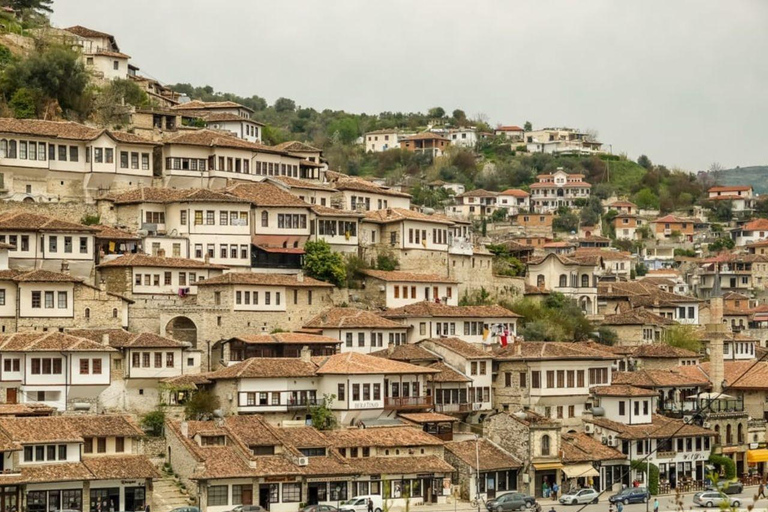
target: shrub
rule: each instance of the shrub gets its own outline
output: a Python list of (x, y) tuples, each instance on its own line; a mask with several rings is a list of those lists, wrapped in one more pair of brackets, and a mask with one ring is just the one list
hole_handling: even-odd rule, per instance
[(305, 249), (304, 270), (310, 277), (329, 282), (340, 287), (345, 285), (347, 277), (346, 272), (346, 268), (341, 254), (332, 252), (329, 244), (323, 240), (317, 241), (310, 241), (305, 244)]
[(143, 416), (140, 421), (141, 426), (150, 436), (158, 436), (162, 435), (165, 419), (165, 410), (160, 406), (154, 410), (148, 413)]
[(647, 480), (648, 491), (653, 495), (658, 495), (659, 491), (659, 468), (654, 464), (650, 464), (644, 460), (631, 460), (631, 468), (639, 472), (645, 474), (647, 469), (650, 468), (650, 474)]
[(730, 457), (713, 454), (710, 454), (709, 461), (719, 472), (723, 472), (725, 480), (733, 480), (736, 476), (736, 468), (735, 463)]
[(214, 411), (220, 407), (219, 397), (210, 391), (204, 390), (193, 393), (186, 403), (184, 408), (186, 420), (199, 420), (210, 419), (213, 415)]

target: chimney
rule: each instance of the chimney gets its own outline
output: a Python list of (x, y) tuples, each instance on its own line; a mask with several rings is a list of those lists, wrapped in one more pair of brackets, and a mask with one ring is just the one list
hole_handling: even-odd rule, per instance
[(210, 263), (210, 253), (206, 251), (204, 257), (204, 262), (206, 265)]
[(160, 247), (157, 251), (157, 257), (164, 258), (165, 258), (165, 249), (161, 248)]
[(395, 348), (395, 344), (393, 342), (389, 342), (387, 346), (387, 355), (392, 355), (394, 352)]
[(189, 433), (188, 422), (186, 421), (182, 421), (180, 425), (180, 427), (181, 433), (183, 437), (187, 438), (189, 437)]
[(308, 346), (304, 346), (301, 350), (300, 355), (301, 361), (307, 363), (311, 362), (311, 358), (312, 354), (310, 349)]
[(106, 283), (104, 279), (102, 278), (99, 283), (99, 287), (101, 291), (106, 291)]
[(69, 263), (66, 261), (62, 261), (61, 266), (61, 273), (64, 274), (69, 275), (70, 273), (69, 267)]
[(613, 290), (612, 283), (611, 285), (609, 281), (609, 283), (607, 289), (607, 293), (610, 294), (614, 291)]
[(105, 346), (109, 346), (110, 342), (110, 337), (109, 333), (104, 333), (102, 336), (102, 344)]
[(722, 383), (724, 379), (724, 364), (723, 347), (727, 332), (727, 326), (723, 322), (723, 301), (722, 297), (712, 297), (710, 300), (710, 323), (706, 325), (706, 335), (709, 340), (710, 372), (709, 378), (712, 383), (712, 391), (716, 393), (722, 392)]
[(296, 276), (298, 284), (299, 283), (303, 283), (304, 281), (304, 276), (303, 271), (300, 270), (297, 274)]

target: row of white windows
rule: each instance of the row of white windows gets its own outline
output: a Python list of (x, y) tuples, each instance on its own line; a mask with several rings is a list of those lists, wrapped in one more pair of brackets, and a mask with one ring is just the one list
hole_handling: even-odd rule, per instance
[[(254, 305), (259, 305), (259, 292), (257, 291), (249, 292), (251, 291), (235, 291), (235, 303), (238, 305), (250, 305), (252, 300)], [(267, 291), (263, 293), (264, 305), (271, 305), (272, 301), (272, 292)], [(281, 305), (281, 292), (274, 292), (275, 300), (275, 305)]]
[[(40, 292), (42, 291), (31, 291), (31, 307), (34, 309), (38, 309), (43, 307), (46, 309), (55, 309), (55, 304), (54, 299), (57, 298), (57, 305), (58, 309), (66, 309), (68, 306), (68, 293), (63, 291), (56, 292), (50, 291)], [(3, 289), (3, 305), (5, 301), (5, 292)]]
[[(249, 259), (249, 245), (224, 244), (220, 244), (219, 249), (219, 254), (221, 259), (225, 259), (229, 258), (236, 259)], [(203, 246), (202, 244), (195, 244), (194, 249), (194, 257), (200, 259), (204, 257)], [(210, 259), (215, 257), (215, 244), (207, 244), (206, 249), (206, 253)]]
[[(30, 239), (29, 235), (8, 235), (8, 243), (14, 247), (8, 250), (11, 252), (20, 251), (25, 252), (30, 250)], [(53, 253), (58, 252), (58, 236), (48, 235), (48, 252)], [(73, 253), (73, 243), (74, 237), (70, 236), (63, 236), (64, 253)], [(79, 252), (82, 254), (88, 254), (88, 237), (79, 237)], [(0, 235), (0, 243), (6, 243), (6, 235)]]
[[(143, 286), (160, 286), (161, 276), (160, 274), (143, 274), (137, 273), (135, 276), (135, 286), (141, 286), (143, 280)], [(193, 285), (197, 282), (204, 280), (204, 276), (199, 276), (199, 278), (195, 272), (178, 272), (178, 282), (179, 286)], [(172, 272), (164, 272), (163, 277), (163, 284), (168, 286), (172, 284)]]
[[(399, 345), (406, 343), (406, 337), (405, 333), (389, 333), (388, 340), (390, 344)], [(370, 338), (370, 347), (374, 348), (379, 347), (383, 347), (383, 333), (371, 333)], [(365, 333), (360, 331), (357, 335), (357, 347), (365, 347)], [(353, 343), (354, 337), (353, 333), (349, 332), (345, 336), (345, 343), (346, 347), (353, 347)]]

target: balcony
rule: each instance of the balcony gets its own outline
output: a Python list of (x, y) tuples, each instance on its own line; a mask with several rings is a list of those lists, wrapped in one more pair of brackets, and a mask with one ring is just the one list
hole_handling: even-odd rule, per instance
[(302, 409), (313, 406), (317, 406), (320, 402), (315, 398), (306, 398), (308, 399), (296, 400), (289, 400), (286, 404), (287, 409)]
[(432, 407), (432, 396), (422, 396), (420, 397), (385, 397), (384, 404), (384, 409), (393, 410), (423, 409)]
[(474, 411), (479, 410), (482, 405), (481, 403), (448, 403), (446, 404), (435, 404), (434, 407), (435, 412), (450, 414), (453, 413), (469, 413)]

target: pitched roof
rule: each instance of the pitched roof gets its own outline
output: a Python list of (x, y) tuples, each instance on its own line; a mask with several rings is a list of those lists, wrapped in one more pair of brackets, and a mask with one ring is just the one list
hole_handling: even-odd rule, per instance
[[(764, 361), (724, 361), (724, 379), (728, 388), (738, 390), (763, 390), (768, 389), (768, 362)], [(705, 362), (700, 365), (701, 370), (708, 376), (710, 375), (710, 362)]]
[(614, 360), (619, 357), (609, 352), (591, 348), (582, 343), (560, 342), (516, 342), (508, 345), (496, 351), (495, 357), (499, 360), (548, 360), (555, 359), (578, 360)]
[(94, 140), (104, 133), (118, 142), (130, 144), (146, 144), (155, 146), (159, 143), (132, 134), (90, 127), (82, 124), (72, 122), (29, 119), (0, 118), (0, 133), (7, 133), (65, 140), (86, 142)]
[(326, 432), (326, 436), (333, 447), (379, 447), (386, 448), (416, 446), (440, 446), (444, 444), (441, 440), (425, 432), (421, 429), (410, 426), (395, 426), (391, 427), (367, 428), (366, 429), (354, 428)]
[(447, 225), (454, 225), (455, 222), (445, 217), (425, 214), (412, 210), (404, 208), (388, 208), (384, 209), (365, 212), (365, 221), (383, 224), (394, 223), (409, 220)]
[(279, 274), (244, 272), (229, 272), (197, 283), (197, 286), (230, 285), (250, 285), (273, 286), (298, 287), (333, 287), (333, 285), (307, 276), (300, 276), (296, 274)]
[(326, 178), (336, 190), (342, 191), (346, 190), (366, 192), (395, 197), (411, 198), (412, 196), (409, 194), (401, 192), (385, 187), (380, 186), (360, 178), (349, 176), (338, 172), (328, 171), (326, 174)]
[(742, 230), (747, 231), (764, 230), (768, 230), (768, 219), (763, 218), (759, 218), (748, 222), (742, 227)]
[(479, 459), (479, 467), (480, 471), (491, 471), (522, 467), (522, 462), (487, 439), (483, 438), (476, 440), (454, 441), (445, 443), (445, 450), (452, 454), (465, 464), (473, 468), (477, 469), (477, 462)]
[(25, 444), (49, 442), (69, 442), (78, 443), (83, 441), (82, 436), (73, 423), (69, 421), (70, 417), (58, 416), (47, 416), (45, 417), (6, 417), (0, 418), (0, 429), (15, 442)]
[(224, 189), (230, 195), (249, 201), (256, 206), (267, 207), (301, 207), (308, 208), (311, 206), (283, 188), (267, 182), (259, 182), (257, 183), (239, 183)]
[(109, 34), (84, 27), (84, 26), (78, 25), (62, 29), (73, 34), (78, 35), (85, 38), (112, 38), (113, 36)]
[(7, 280), (17, 282), (35, 282), (82, 283), (83, 279), (75, 277), (69, 274), (54, 272), (41, 269), (25, 271), (9, 269), (5, 271), (0, 271), (0, 280)]
[(600, 323), (604, 325), (673, 325), (677, 322), (667, 318), (653, 313), (644, 308), (640, 307), (631, 309), (611, 315), (606, 315)]
[(331, 328), (366, 328), (389, 329), (403, 329), (407, 328), (405, 325), (389, 320), (370, 311), (348, 307), (333, 307), (319, 314), (305, 323), (303, 327), (308, 328), (330, 329)]
[(526, 131), (524, 129), (518, 126), (514, 125), (511, 125), (507, 126), (499, 126), (494, 129), (497, 131), (507, 131), (522, 132)]
[(279, 332), (281, 333), (263, 334), (247, 334), (234, 337), (227, 341), (237, 340), (247, 344), (304, 344), (308, 345), (317, 344), (341, 344), (340, 340), (336, 338), (320, 335), (297, 332)]
[(235, 108), (243, 109), (251, 112), (255, 112), (251, 108), (232, 101), (210, 101), (210, 102), (199, 100), (194, 100), (179, 104), (172, 107), (175, 110), (195, 110)]
[(506, 195), (521, 198), (525, 198), (530, 196), (531, 195), (527, 192), (523, 190), (519, 189), (514, 189), (510, 188), (501, 192), (499, 195)]
[(122, 192), (118, 192), (109, 196), (108, 199), (119, 205), (124, 204), (157, 203), (161, 204), (195, 202), (218, 203), (247, 203), (250, 201), (227, 193), (205, 189), (175, 189), (151, 187), (142, 187)]
[(456, 198), (473, 197), (494, 197), (499, 195), (499, 192), (490, 191), (482, 189), (475, 189), (473, 190), (467, 191), (463, 193), (456, 196)]
[(449, 141), (449, 139), (435, 133), (431, 132), (422, 132), (424, 133), (419, 133), (401, 138), (400, 141), (431, 140), (442, 140)]
[(400, 282), (423, 283), (436, 283), (457, 284), (458, 281), (435, 274), (420, 274), (402, 271), (393, 271), (371, 270), (366, 269), (360, 272), (369, 277), (375, 278), (387, 282)]
[(374, 374), (434, 374), (436, 370), (389, 359), (353, 352), (348, 352), (327, 356), (318, 356), (311, 359), (318, 365), (317, 374), (321, 375), (328, 374), (357, 375)]
[(701, 370), (699, 366), (680, 366), (670, 369), (642, 369), (631, 372), (614, 372), (612, 379), (613, 384), (624, 384), (633, 386), (650, 388), (667, 387), (694, 386), (709, 387), (710, 383), (705, 373)]
[(417, 343), (427, 345), (432, 344), (446, 349), (467, 359), (473, 360), (486, 359), (493, 359), (493, 353), (487, 352), (475, 345), (455, 337), (440, 337), (421, 340)]
[(268, 146), (248, 141), (221, 131), (204, 129), (181, 132), (173, 138), (166, 139), (165, 143), (171, 145), (175, 144), (208, 147), (219, 147), (223, 148), (247, 150), (256, 153), (284, 154)]
[(109, 352), (116, 350), (111, 347), (98, 343), (86, 338), (79, 337), (56, 331), (47, 332), (29, 332), (0, 335), (0, 351), (9, 352)]
[(584, 462), (591, 462), (613, 460), (621, 460), (626, 459), (625, 455), (619, 451), (609, 446), (605, 445), (601, 442), (584, 433), (564, 433), (561, 437), (562, 441), (561, 448), (563, 452), (562, 459), (565, 464)]
[(428, 368), (440, 371), (438, 373), (429, 377), (430, 381), (438, 383), (442, 382), (451, 383), (463, 383), (472, 382), (472, 379), (463, 373), (448, 365), (441, 361), (428, 365)]
[(300, 141), (288, 141), (272, 146), (277, 150), (289, 152), (321, 152), (322, 150)]
[(615, 385), (601, 386), (596, 386), (591, 389), (592, 393), (596, 396), (623, 397), (633, 397), (654, 396), (658, 395), (655, 391), (647, 389), (626, 384), (613, 384)]
[(460, 420), (453, 416), (432, 412), (428, 412), (426, 413), (400, 413), (398, 417), (414, 423), (425, 424), (423, 423), (444, 422), (457, 422)]
[(132, 417), (125, 415), (75, 415), (65, 417), (70, 426), (83, 437), (105, 437), (110, 436), (133, 437), (141, 437), (145, 434), (134, 421)]
[(628, 440), (645, 439), (647, 438), (656, 439), (686, 437), (705, 436), (714, 436), (716, 432), (692, 424), (688, 424), (681, 420), (673, 419), (663, 416), (654, 414), (652, 417), (652, 423), (633, 425), (628, 425), (603, 418), (592, 418), (592, 423), (615, 432), (620, 439)]
[(11, 210), (0, 214), (0, 230), (23, 231), (33, 230), (36, 231), (50, 231), (93, 232), (98, 231), (93, 227), (84, 225), (79, 223), (71, 222), (44, 215), (36, 214), (21, 210)]
[(331, 192), (336, 192), (336, 189), (329, 185), (317, 182), (313, 180), (304, 180), (287, 176), (272, 176), (267, 178), (267, 180), (272, 180), (277, 181), (291, 188), (300, 188), (312, 190), (317, 190)]
[[(228, 267), (224, 265), (212, 264), (197, 260), (182, 258), (152, 256), (144, 254), (137, 253), (135, 254), (126, 254), (115, 259), (104, 262), (98, 265), (98, 268), (121, 267), (142, 267), (165, 268), (215, 269), (227, 269)], [(203, 283), (195, 283), (199, 285)]]
[(141, 238), (138, 234), (122, 229), (110, 226), (102, 225), (94, 225), (93, 227), (97, 230), (96, 237), (97, 239), (108, 240), (110, 239), (115, 240), (140, 240)]
[(315, 376), (317, 368), (316, 364), (309, 362), (305, 362), (298, 358), (251, 358), (244, 361), (225, 367), (213, 372), (205, 374), (206, 378), (211, 380), (249, 378), (277, 378), (300, 377), (311, 377)]
[(708, 189), (708, 192), (729, 192), (748, 191), (752, 190), (752, 185), (736, 185), (734, 186), (715, 186)]
[(441, 359), (438, 355), (424, 348), (417, 344), (405, 343), (406, 344), (397, 345), (369, 353), (370, 355), (398, 361), (411, 362), (417, 361), (424, 362), (435, 362)]
[(444, 318), (442, 317), (463, 318), (518, 318), (521, 316), (497, 304), (482, 306), (454, 306), (428, 301), (422, 301), (397, 308), (389, 309), (381, 313), (381, 316), (388, 318), (429, 317)]
[(92, 474), (92, 478), (96, 480), (121, 480), (144, 479), (156, 479), (161, 477), (159, 472), (147, 456), (141, 455), (112, 455), (110, 456), (88, 457), (83, 459), (82, 463), (88, 470)]

